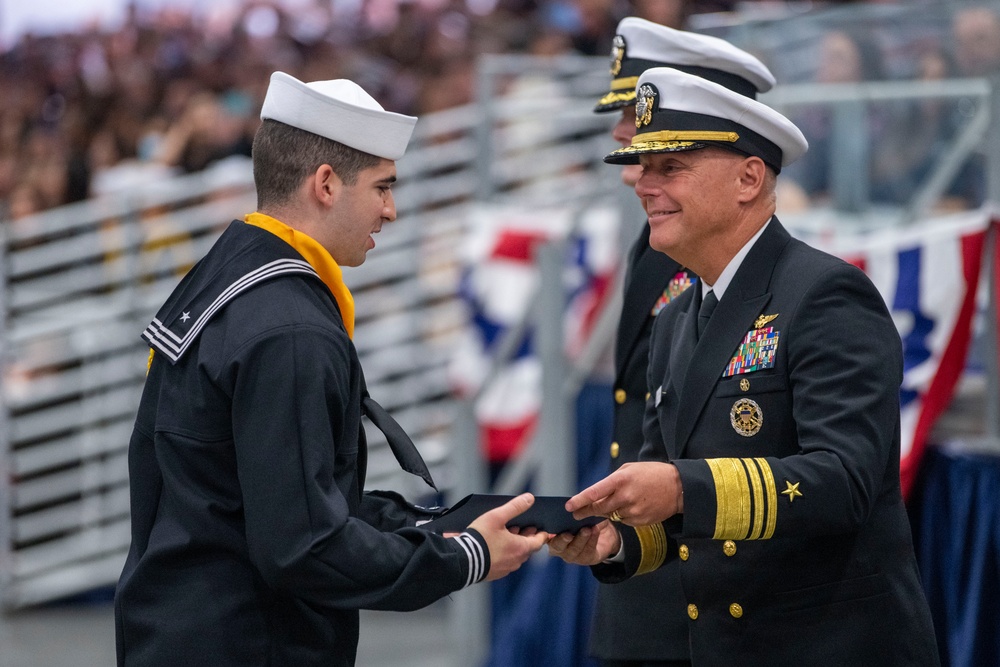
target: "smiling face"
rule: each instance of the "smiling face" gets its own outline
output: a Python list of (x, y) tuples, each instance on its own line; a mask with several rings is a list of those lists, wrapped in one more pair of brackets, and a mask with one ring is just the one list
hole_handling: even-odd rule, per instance
[(365, 261), (367, 252), (375, 247), (373, 236), (381, 230), (382, 224), (396, 220), (396, 210), (391, 186), (396, 180), (395, 161), (382, 158), (376, 166), (360, 171), (354, 184), (341, 183), (336, 199), (327, 214), (328, 223), (323, 239), (319, 239), (340, 266), (359, 266)]
[[(637, 132), (635, 123), (636, 117), (636, 110), (634, 105), (622, 108), (621, 117), (612, 130), (612, 137), (623, 147), (631, 146), (631, 141)], [(621, 179), (624, 184), (630, 187), (634, 187), (642, 172), (641, 165), (623, 165), (621, 173)]]
[(733, 152), (714, 148), (704, 148), (695, 150), (670, 153), (646, 154), (641, 156), (642, 173), (634, 188), (647, 214), (650, 227), (650, 246), (702, 274), (708, 268), (698, 269), (728, 237), (739, 215), (740, 181), (743, 158)]

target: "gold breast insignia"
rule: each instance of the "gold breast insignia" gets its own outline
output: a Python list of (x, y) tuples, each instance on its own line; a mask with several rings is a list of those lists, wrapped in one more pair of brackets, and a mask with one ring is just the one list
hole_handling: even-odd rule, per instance
[(741, 398), (735, 402), (731, 409), (730, 418), (731, 424), (738, 434), (745, 437), (750, 437), (756, 434), (760, 431), (763, 420), (762, 412), (760, 406), (754, 401), (747, 398)]
[(759, 329), (763, 327), (767, 324), (775, 319), (779, 316), (779, 312), (771, 315), (761, 315), (755, 320), (754, 325), (754, 329)]

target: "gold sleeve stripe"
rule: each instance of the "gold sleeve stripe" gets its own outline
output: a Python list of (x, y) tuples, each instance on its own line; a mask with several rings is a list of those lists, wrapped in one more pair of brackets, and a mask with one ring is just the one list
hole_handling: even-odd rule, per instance
[(662, 524), (656, 524), (634, 527), (641, 546), (641, 558), (636, 574), (641, 575), (658, 569), (666, 559), (667, 553), (667, 540)]
[(764, 492), (766, 497), (765, 506), (767, 509), (767, 518), (762, 539), (770, 539), (773, 535), (776, 527), (778, 502), (775, 480), (769, 465), (765, 458), (756, 458), (755, 460), (760, 469), (763, 478), (764, 488)]
[(717, 503), (717, 513), (714, 539), (752, 540), (773, 538), (776, 525), (778, 505), (776, 487), (772, 471), (765, 458), (724, 459), (707, 459), (716, 489)]
[(764, 505), (764, 491), (760, 473), (753, 459), (745, 458), (742, 461), (746, 469), (749, 480), (752, 493), (753, 520), (752, 525), (752, 529), (747, 539), (754, 540), (760, 539), (763, 529), (766, 509)]
[(746, 472), (739, 459), (731, 458), (707, 459), (715, 483), (717, 498), (717, 515), (714, 539), (746, 539), (750, 529), (750, 491)]
[(638, 81), (638, 75), (633, 77), (623, 77), (612, 80), (610, 87), (612, 91), (620, 91), (624, 89), (634, 89)]

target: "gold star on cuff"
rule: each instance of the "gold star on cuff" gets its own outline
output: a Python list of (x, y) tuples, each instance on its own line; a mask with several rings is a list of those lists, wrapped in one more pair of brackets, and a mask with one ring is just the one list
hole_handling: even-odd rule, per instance
[(787, 489), (781, 492), (782, 495), (787, 495), (789, 499), (790, 503), (793, 502), (795, 497), (802, 497), (803, 495), (798, 489), (800, 482), (793, 484), (790, 481), (786, 480)]

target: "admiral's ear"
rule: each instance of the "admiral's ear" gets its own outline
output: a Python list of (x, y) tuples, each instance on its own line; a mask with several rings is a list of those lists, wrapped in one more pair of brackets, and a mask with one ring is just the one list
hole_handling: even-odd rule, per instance
[(333, 205), (339, 198), (344, 186), (343, 182), (329, 164), (323, 164), (309, 177), (312, 182), (312, 191), (317, 200), (323, 205), (328, 207)]
[(739, 168), (738, 200), (741, 204), (753, 201), (759, 197), (764, 187), (768, 168), (760, 157), (750, 156), (742, 161)]

